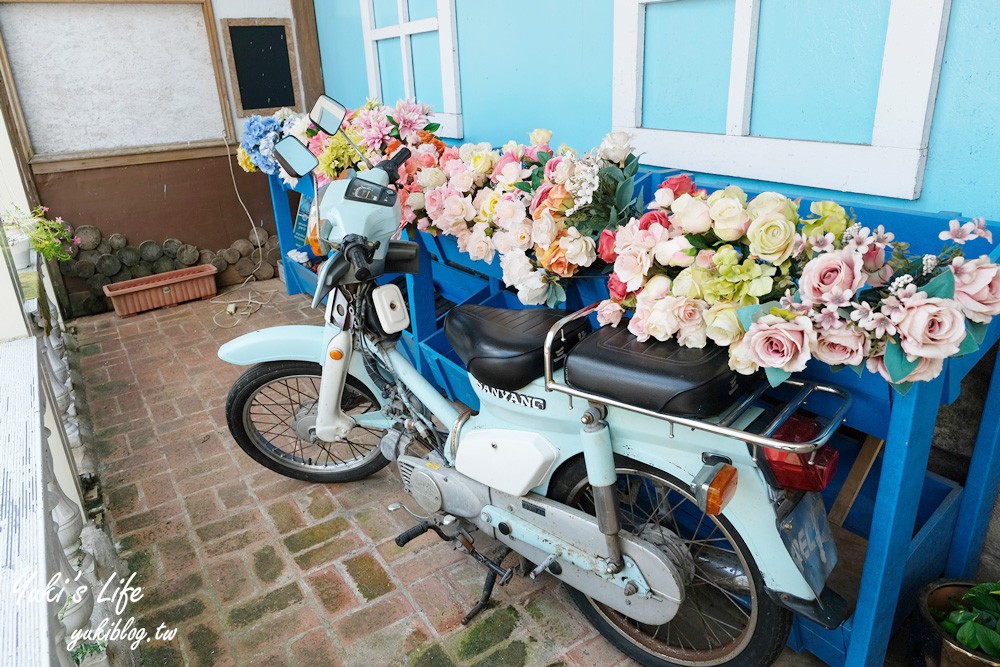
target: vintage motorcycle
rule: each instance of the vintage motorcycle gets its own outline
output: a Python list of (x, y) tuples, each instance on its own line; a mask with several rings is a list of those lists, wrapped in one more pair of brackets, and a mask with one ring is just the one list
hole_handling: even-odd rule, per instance
[[(766, 382), (732, 373), (724, 348), (686, 349), (671, 343), (639, 343), (622, 328), (591, 329), (589, 317), (595, 305), (573, 313), (551, 309), (503, 310), (474, 305), (453, 307), (444, 325), (447, 338), (467, 368), (481, 406), (478, 413), (444, 398), (396, 346), (409, 322), (408, 306), (398, 285), (378, 278), (420, 270), (417, 244), (395, 239), (401, 211), (393, 185), (409, 151), (403, 148), (390, 159), (318, 189), (311, 212), (332, 252), (319, 272), (313, 308), (325, 301), (325, 326), (278, 326), (244, 335), (223, 345), (218, 356), (231, 363), (250, 367), (231, 388), (227, 403), (228, 426), (239, 445), (260, 464), (290, 477), (317, 482), (359, 481), (394, 461), (418, 523), (395, 539), (400, 546), (430, 530), (486, 566), (484, 594), (462, 622), (484, 609), (496, 583), (507, 584), (514, 572), (503, 563), (512, 550), (530, 562), (532, 579), (546, 572), (566, 583), (577, 606), (595, 627), (624, 653), (645, 665), (768, 665), (776, 659), (787, 640), (793, 612), (829, 628), (838, 627), (849, 611), (841, 598), (824, 585), (837, 559), (817, 481), (827, 442), (849, 408), (849, 396), (835, 387), (793, 380), (781, 386), (787, 398), (774, 398)], [(309, 177), (317, 162), (297, 138), (286, 137), (274, 149), (283, 168), (294, 177)], [(309, 114), (314, 123), (330, 135), (340, 130), (345, 108), (324, 95)], [(484, 554), (473, 543), (477, 530), (499, 541), (496, 554)], [(823, 414), (800, 415), (806, 402), (827, 406)]]

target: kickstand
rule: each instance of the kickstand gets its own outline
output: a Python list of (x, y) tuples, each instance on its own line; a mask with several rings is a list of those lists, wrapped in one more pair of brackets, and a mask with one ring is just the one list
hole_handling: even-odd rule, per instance
[(479, 601), (461, 621), (462, 625), (466, 625), (483, 610), (487, 607), (496, 583), (499, 572), (504, 574), (501, 583), (501, 587), (510, 581), (511, 570), (502, 571), (500, 566), (505, 558), (512, 550), (508, 547), (503, 547), (498, 553), (494, 560), (488, 559), (480, 553), (473, 550), (473, 555), (488, 568), (482, 595)]

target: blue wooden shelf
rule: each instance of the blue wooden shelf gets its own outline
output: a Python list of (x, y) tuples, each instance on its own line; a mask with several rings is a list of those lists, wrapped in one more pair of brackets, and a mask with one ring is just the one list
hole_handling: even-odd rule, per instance
[[(987, 338), (977, 353), (946, 362), (943, 374), (932, 382), (916, 383), (906, 396), (895, 395), (883, 379), (866, 371), (860, 378), (849, 370), (834, 374), (827, 366), (811, 362), (804, 375), (845, 387), (856, 397), (846, 423), (859, 431), (887, 440), (883, 454), (876, 462), (843, 526), (855, 540), (864, 540), (866, 549), (855, 612), (840, 628), (830, 631), (798, 616), (788, 643), (794, 650), (807, 650), (831, 665), (882, 665), (892, 629), (900, 624), (914, 604), (919, 587), (942, 574), (956, 578), (974, 577), (1000, 478), (1000, 409), (984, 411), (965, 488), (926, 471), (938, 405), (956, 400), (962, 379), (1000, 338), (1000, 318), (989, 327)], [(475, 262), (458, 250), (454, 238), (420, 234), (421, 274), (406, 277), (412, 323), (403, 340), (403, 350), (420, 371), (448, 397), (479, 408), (466, 371), (443, 335), (443, 321), (449, 308), (466, 302), (508, 308), (523, 308), (514, 293), (504, 288), (499, 262)], [(842, 201), (869, 228), (881, 224), (912, 243), (913, 252), (938, 252), (941, 244), (937, 236), (953, 215), (917, 213), (886, 208), (854, 206)], [(270, 177), (271, 194), (283, 255), (294, 246), (288, 191), (276, 177)], [(567, 308), (574, 309), (607, 297), (606, 281), (597, 275), (567, 281)], [(829, 507), (833, 502), (857, 454), (859, 444), (839, 435), (832, 444), (842, 453), (840, 471), (823, 496)], [(306, 268), (284, 260), (288, 294), (313, 292), (316, 276)], [(636, 185), (647, 202), (663, 179), (679, 171), (643, 167)], [(1000, 374), (994, 369), (986, 405), (1000, 405)], [(700, 178), (697, 185), (713, 190), (727, 185), (722, 179)], [(311, 195), (311, 185), (301, 180), (295, 191)], [(993, 247), (993, 261), (1000, 261), (1000, 248)], [(974, 251), (986, 246), (981, 241), (970, 250)]]

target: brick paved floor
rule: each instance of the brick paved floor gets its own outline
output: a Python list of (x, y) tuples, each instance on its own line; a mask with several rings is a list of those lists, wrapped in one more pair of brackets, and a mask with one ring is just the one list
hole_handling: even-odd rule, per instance
[[(201, 301), (121, 320), (111, 313), (75, 321), (111, 531), (146, 597), (127, 612), (137, 614), (137, 624), (151, 629), (162, 623), (180, 629), (174, 642), (149, 643), (143, 650), (144, 665), (550, 665), (633, 665), (585, 623), (555, 579), (546, 577), (538, 583), (519, 577), (495, 593), (493, 606), (466, 629), (458, 621), (480, 596), (484, 569), (429, 534), (399, 550), (391, 540), (411, 522), (386, 512), (386, 504), (403, 498), (391, 467), (362, 482), (340, 485), (317, 485), (291, 480), (265, 469), (243, 454), (227, 432), (224, 410), (226, 392), (241, 371), (216, 358), (219, 345), (252, 329), (288, 323), (319, 323), (319, 316), (302, 297), (289, 298), (281, 292), (247, 322), (233, 329), (219, 329), (211, 320), (221, 306)], [(787, 655), (780, 664), (819, 664), (806, 657)], [(257, 290), (283, 290), (281, 282), (258, 283)]]

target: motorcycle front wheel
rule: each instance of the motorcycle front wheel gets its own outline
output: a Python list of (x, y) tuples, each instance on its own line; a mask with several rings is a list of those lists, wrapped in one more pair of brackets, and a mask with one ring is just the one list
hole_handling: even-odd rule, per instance
[[(661, 626), (643, 625), (571, 588), (570, 592), (577, 606), (601, 634), (624, 653), (643, 665), (659, 667), (676, 666), (720, 666), (758, 667), (775, 662), (786, 644), (791, 622), (791, 613), (774, 603), (766, 593), (760, 573), (744, 541), (724, 517), (704, 514), (687, 487), (665, 472), (616, 455), (617, 487), (622, 529), (655, 543), (658, 539), (674, 541), (678, 537), (690, 556), (689, 566), (693, 563), (693, 575), (685, 587), (685, 598), (674, 619)], [(552, 482), (549, 497), (594, 515), (594, 505), (582, 458), (575, 461)]]
[[(227, 420), (230, 432), (245, 453), (262, 465), (285, 476), (310, 482), (331, 483), (355, 481), (369, 476), (388, 464), (378, 447), (385, 430), (357, 425), (342, 442), (323, 442), (310, 437), (310, 430), (315, 424), (322, 368), (319, 364), (299, 361), (277, 361), (256, 365), (239, 377), (229, 392), (226, 407)], [(372, 392), (355, 378), (348, 376), (341, 401), (341, 410), (349, 416), (379, 410), (379, 404)]]

